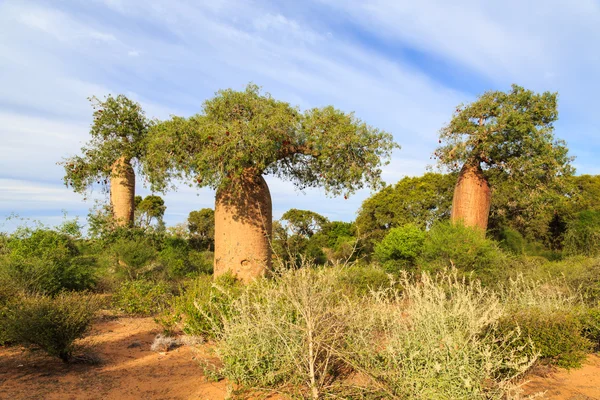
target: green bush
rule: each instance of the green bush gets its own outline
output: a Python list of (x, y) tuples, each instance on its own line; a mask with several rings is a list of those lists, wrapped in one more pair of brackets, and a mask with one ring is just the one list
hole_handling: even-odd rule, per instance
[(345, 293), (352, 296), (361, 296), (367, 294), (372, 291), (378, 291), (390, 287), (392, 282), (390, 275), (380, 268), (371, 265), (365, 266), (359, 265), (355, 265), (350, 267), (344, 268), (340, 271), (339, 276), (340, 285)]
[(149, 277), (157, 266), (152, 263), (157, 258), (157, 252), (151, 240), (141, 235), (140, 237), (128, 238), (123, 237), (116, 240), (107, 250), (110, 262), (117, 275), (133, 280), (144, 277)]
[(590, 341), (594, 351), (600, 351), (600, 302), (599, 305), (595, 307), (591, 308), (586, 308), (581, 316), (581, 322), (583, 326), (582, 333), (583, 336)]
[(565, 252), (569, 255), (578, 255), (595, 256), (600, 255), (600, 211), (587, 210), (579, 213), (574, 220), (568, 222), (564, 240), (564, 246)]
[(525, 346), (529, 340), (534, 344), (534, 351), (539, 351), (540, 358), (545, 362), (562, 367), (569, 368), (580, 367), (582, 362), (591, 348), (591, 343), (582, 334), (584, 328), (577, 311), (565, 312), (564, 310), (550, 311), (533, 307), (520, 310), (511, 315), (503, 317), (498, 327), (498, 332), (503, 334), (518, 328), (523, 333), (519, 340)]
[(29, 292), (53, 295), (63, 290), (82, 290), (91, 289), (96, 283), (95, 269), (96, 265), (95, 258), (81, 255), (74, 242), (69, 236), (52, 230), (39, 229), (32, 231), (25, 231), (24, 236), (17, 236), (11, 239), (8, 245), (10, 250), (9, 254), (3, 257), (0, 267), (10, 279), (14, 285)]
[(231, 305), (241, 292), (242, 286), (232, 275), (227, 274), (217, 277), (214, 281), (211, 275), (201, 275), (191, 281), (186, 282), (179, 295), (174, 300), (172, 306), (168, 313), (181, 320), (183, 330), (186, 334), (215, 338), (220, 335), (223, 324), (223, 319), (231, 314)]
[(526, 246), (526, 241), (520, 232), (516, 230), (511, 228), (506, 227), (501, 230), (498, 238), (500, 242), (500, 246), (502, 249), (515, 255), (520, 255), (524, 254)]
[(410, 224), (400, 227), (391, 229), (381, 242), (375, 246), (374, 254), (376, 259), (385, 265), (392, 266), (412, 266), (417, 258), (421, 253), (425, 239), (426, 233), (414, 224)]
[(134, 280), (132, 281), (124, 281), (113, 295), (112, 300), (113, 307), (127, 314), (143, 316), (153, 315), (163, 311), (168, 308), (172, 297), (171, 287), (163, 282), (155, 282), (144, 280)]
[(343, 376), (344, 363), (339, 354), (353, 310), (340, 290), (335, 270), (330, 268), (320, 269), (303, 268), (284, 271), (271, 280), (263, 279), (257, 281), (243, 292), (239, 299), (233, 303), (234, 312), (225, 318), (222, 337), (217, 350), (223, 363), (222, 373), (227, 378), (245, 388), (273, 389), (286, 394), (316, 399), (335, 392), (337, 380)]
[(64, 292), (54, 297), (39, 295), (19, 298), (8, 307), (5, 320), (6, 331), (9, 341), (20, 344), (38, 346), (50, 355), (58, 357), (65, 362), (70, 361), (73, 353), (75, 340), (83, 337), (90, 326), (96, 312), (100, 305), (98, 297), (83, 293), (68, 293)]
[(462, 272), (474, 272), (475, 276), (487, 282), (493, 280), (494, 276), (506, 268), (509, 260), (506, 254), (502, 252), (496, 243), (492, 240), (485, 238), (481, 232), (476, 229), (448, 222), (442, 222), (434, 225), (429, 232), (423, 246), (423, 250), (419, 263), (427, 269), (436, 270), (446, 268), (452, 264)]
[(504, 315), (504, 308), (497, 295), (477, 282), (469, 282), (463, 279), (455, 272), (440, 272), (433, 277), (426, 273), (415, 279), (406, 273), (399, 281), (402, 291), (388, 290), (373, 294), (373, 299), (359, 316), (352, 318), (352, 327), (348, 330), (345, 356), (356, 369), (373, 380), (376, 387), (382, 391), (381, 398), (423, 399), (501, 399), (509, 397), (516, 388), (510, 382), (528, 370), (535, 360), (535, 356), (527, 356), (527, 344), (523, 345), (517, 342), (519, 335), (517, 330), (506, 331), (501, 335), (492, 335), (488, 333)]

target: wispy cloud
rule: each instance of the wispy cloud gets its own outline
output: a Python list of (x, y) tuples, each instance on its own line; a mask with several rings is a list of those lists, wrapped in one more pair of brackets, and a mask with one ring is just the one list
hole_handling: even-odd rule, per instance
[[(558, 134), (583, 150), (578, 165), (583, 172), (592, 169), (596, 159), (586, 153), (599, 148), (598, 125), (591, 111), (600, 85), (600, 58), (591, 51), (600, 38), (600, 14), (597, 1), (484, 2), (427, 0), (422, 2), (317, 0), (299, 3), (229, 0), (207, 2), (152, 0), (105, 1), (48, 3), (40, 1), (22, 2), (9, 0), (0, 4), (0, 132), (0, 178), (5, 180), (2, 210), (34, 214), (39, 205), (18, 200), (24, 196), (39, 197), (48, 209), (64, 209), (57, 192), (70, 199), (66, 204), (81, 216), (89, 205), (61, 186), (62, 171), (54, 162), (77, 151), (86, 139), (91, 115), (86, 96), (122, 92), (141, 102), (149, 116), (190, 115), (199, 111), (203, 101), (222, 87), (243, 88), (250, 80), (261, 85), (275, 96), (305, 108), (332, 104), (394, 134), (402, 148), (384, 171), (384, 178), (391, 183), (404, 176), (422, 173), (436, 144), (437, 130), (449, 119), (456, 104), (472, 100), (476, 94), (492, 87), (504, 89), (513, 81), (538, 90), (560, 90), (563, 117)], [(326, 198), (319, 189), (297, 194), (288, 183), (269, 178), (276, 217), (291, 207), (311, 209), (336, 219), (351, 220), (368, 190), (346, 200)], [(168, 223), (182, 221), (189, 211), (212, 205), (214, 192), (184, 187), (166, 196)], [(15, 188), (15, 180), (26, 187), (41, 187), (42, 193)], [(21, 197), (7, 195), (10, 187)], [(450, 81), (448, 77), (456, 75), (461, 78)]]

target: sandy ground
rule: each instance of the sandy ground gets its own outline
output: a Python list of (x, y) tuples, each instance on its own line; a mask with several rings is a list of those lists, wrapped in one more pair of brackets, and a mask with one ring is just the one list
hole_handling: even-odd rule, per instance
[(59, 360), (55, 360), (37, 352), (32, 353), (19, 348), (0, 348), (0, 399), (43, 399), (54, 400), (85, 399), (121, 400), (136, 399), (224, 399), (228, 390), (225, 382), (210, 382), (203, 375), (203, 370), (198, 360), (213, 360), (207, 345), (194, 349), (188, 345), (166, 352), (154, 352), (149, 349), (160, 328), (151, 318), (119, 318), (100, 320), (93, 328), (90, 336), (83, 341), (102, 359), (99, 365), (78, 364), (66, 365)]
[(529, 382), (526, 384), (525, 388), (528, 393), (545, 392), (544, 399), (569, 400), (596, 400), (600, 399), (600, 357), (597, 355), (590, 355), (582, 368), (571, 370), (558, 369), (540, 376), (532, 376), (528, 377)]
[[(0, 348), (0, 399), (18, 400), (23, 399), (65, 400), (94, 399), (111, 400), (150, 399), (223, 399), (227, 397), (228, 390), (226, 381), (214, 382), (204, 377), (202, 364), (218, 362), (207, 344), (193, 347), (186, 345), (167, 352), (154, 352), (149, 348), (161, 328), (150, 318), (112, 318), (106, 315), (95, 324), (90, 336), (81, 342), (101, 357), (101, 362), (96, 365), (81, 363), (66, 365), (39, 352), (30, 352), (20, 348)], [(530, 382), (525, 386), (527, 393), (545, 392), (546, 399), (575, 400), (600, 399), (600, 357), (591, 355), (583, 368), (570, 371), (558, 370), (547, 372), (542, 376), (533, 375), (528, 378)]]

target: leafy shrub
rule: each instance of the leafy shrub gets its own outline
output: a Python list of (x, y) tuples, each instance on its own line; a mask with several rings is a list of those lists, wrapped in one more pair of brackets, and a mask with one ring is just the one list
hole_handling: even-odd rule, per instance
[(188, 255), (189, 261), (193, 267), (194, 271), (195, 271), (199, 274), (205, 274), (212, 275), (213, 273), (214, 253), (210, 251), (199, 251), (191, 250)]
[(155, 282), (144, 280), (135, 280), (133, 281), (124, 281), (113, 295), (112, 302), (114, 307), (128, 314), (144, 316), (156, 314), (166, 309), (170, 303), (172, 296), (171, 288), (165, 282)]
[(600, 351), (600, 303), (598, 306), (591, 308), (586, 308), (581, 316), (581, 322), (583, 326), (582, 333), (583, 336), (590, 341), (594, 351)]
[(334, 391), (336, 379), (341, 376), (344, 363), (339, 355), (352, 311), (340, 290), (335, 272), (330, 269), (302, 269), (284, 271), (272, 280), (259, 280), (243, 292), (239, 299), (233, 303), (234, 312), (225, 319), (221, 340), (218, 346), (218, 352), (223, 362), (222, 374), (230, 380), (247, 388), (271, 388), (286, 393), (316, 399)]
[(410, 224), (400, 227), (391, 229), (381, 242), (376, 245), (374, 253), (377, 260), (378, 260), (386, 265), (409, 266), (413, 265), (415, 260), (421, 253), (426, 236), (425, 232), (415, 225)]
[(498, 329), (501, 334), (518, 326), (522, 332), (521, 343), (524, 343), (525, 338), (530, 338), (536, 350), (540, 352), (540, 356), (545, 362), (569, 368), (579, 366), (590, 348), (590, 343), (583, 335), (585, 327), (582, 321), (582, 312), (585, 308), (581, 296), (570, 288), (564, 278), (549, 278), (538, 280), (526, 278), (522, 275), (518, 275), (499, 288), (500, 297), (507, 308), (507, 314), (503, 317)]
[(38, 346), (50, 355), (58, 357), (66, 363), (71, 359), (74, 348), (74, 341), (84, 336), (90, 326), (94, 316), (100, 305), (98, 297), (88, 294), (72, 292), (74, 293), (61, 293), (54, 297), (39, 295), (20, 298), (9, 306), (5, 321), (8, 339), (12, 342), (21, 344)]
[(506, 227), (501, 230), (498, 238), (500, 241), (500, 246), (502, 249), (515, 255), (520, 255), (524, 254), (526, 246), (526, 242), (524, 238), (520, 232), (516, 230), (511, 228)]
[(361, 296), (367, 294), (372, 291), (378, 291), (390, 287), (392, 282), (390, 278), (390, 275), (380, 268), (370, 265), (366, 266), (360, 265), (354, 265), (341, 270), (338, 277), (341, 286), (344, 292), (350, 295)]
[(529, 339), (533, 343), (535, 351), (539, 351), (540, 357), (546, 362), (567, 368), (579, 367), (591, 348), (591, 342), (582, 336), (583, 326), (577, 313), (573, 311), (569, 312), (559, 311), (550, 312), (536, 308), (521, 309), (514, 314), (503, 317), (498, 327), (498, 331), (502, 334), (518, 328), (522, 333), (520, 340), (521, 344), (525, 345)]
[(163, 266), (166, 277), (172, 279), (176, 279), (186, 277), (191, 277), (199, 273), (212, 273), (213, 253), (206, 251), (192, 251), (186, 240), (179, 238), (166, 238), (164, 247), (160, 252), (158, 256), (159, 263)]
[(142, 237), (126, 238), (119, 238), (108, 248), (108, 254), (112, 265), (118, 275), (133, 280), (150, 275), (153, 270), (156, 266), (150, 263), (156, 259), (157, 252), (152, 242), (147, 238), (143, 236)]
[[(168, 311), (168, 315), (175, 315), (176, 320), (181, 320), (182, 327), (185, 333), (192, 335), (214, 338), (221, 334), (224, 319), (232, 313), (231, 304), (239, 296), (242, 286), (232, 275), (226, 274), (218, 277), (213, 281), (212, 276), (202, 275), (191, 281), (186, 282), (179, 296), (175, 298), (172, 304), (172, 308)], [(169, 321), (164, 315), (162, 320)]]
[(455, 224), (448, 222), (435, 224), (430, 230), (424, 243), (421, 261), (426, 267), (433, 270), (445, 268), (452, 264), (461, 271), (474, 271), (477, 277), (486, 281), (507, 266), (508, 259), (495, 242), (484, 237), (480, 231), (460, 224)]
[(564, 248), (567, 254), (572, 255), (580, 255), (593, 256), (600, 255), (600, 211), (587, 210), (579, 213), (576, 218), (568, 222), (564, 240)]
[(52, 230), (38, 229), (31, 231), (24, 231), (24, 235), (12, 238), (8, 245), (10, 252), (4, 259), (0, 267), (15, 285), (29, 292), (53, 295), (63, 290), (83, 290), (92, 288), (96, 282), (95, 271), (95, 257), (81, 256), (74, 242), (69, 236)]
[(482, 287), (478, 282), (468, 283), (455, 272), (442, 272), (433, 277), (424, 272), (416, 282), (406, 274), (399, 281), (403, 292), (390, 289), (375, 294), (371, 303), (365, 307), (359, 318), (352, 318), (353, 326), (349, 330), (346, 356), (354, 367), (370, 378), (381, 391), (381, 397), (387, 398), (438, 399), (502, 399), (515, 389), (509, 382), (526, 371), (532, 364), (535, 357), (523, 356), (528, 346), (518, 343), (518, 330), (506, 331), (502, 337), (488, 333), (503, 317), (504, 311), (498, 297), (491, 291)]

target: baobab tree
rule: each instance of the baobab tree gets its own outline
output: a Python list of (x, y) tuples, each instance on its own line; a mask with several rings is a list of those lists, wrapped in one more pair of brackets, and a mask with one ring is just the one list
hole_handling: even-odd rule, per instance
[(545, 194), (554, 191), (556, 186), (561, 184), (563, 178), (572, 174), (571, 159), (564, 141), (555, 139), (553, 123), (558, 119), (557, 94), (548, 92), (537, 94), (514, 84), (509, 92), (488, 91), (471, 104), (458, 106), (450, 123), (440, 130), (440, 146), (434, 154), (440, 166), (446, 167), (452, 171), (460, 171), (454, 192), (451, 215), (453, 221), (461, 221), (466, 225), (486, 229), (489, 215), (492, 190), (490, 183), (508, 183), (528, 207), (533, 207), (544, 201)]
[(141, 159), (144, 153), (144, 143), (150, 123), (139, 104), (122, 95), (114, 97), (109, 95), (102, 101), (95, 97), (89, 98), (93, 108), (93, 122), (90, 130), (91, 140), (81, 148), (81, 155), (76, 155), (65, 159), (60, 163), (65, 169), (66, 173), (64, 180), (67, 187), (72, 187), (76, 193), (84, 193), (91, 189), (95, 183), (107, 188), (110, 184), (110, 200), (114, 222), (120, 226), (131, 226), (134, 220), (135, 196), (135, 173), (132, 164)]
[(204, 103), (201, 113), (188, 118), (175, 117), (155, 126), (151, 131), (145, 167), (154, 189), (163, 191), (169, 187), (173, 179), (185, 179), (192, 185), (203, 187), (207, 186), (216, 190), (215, 213), (215, 275), (230, 271), (243, 280), (248, 281), (264, 273), (271, 265), (272, 204), (269, 189), (262, 175), (271, 174), (294, 183), (297, 188), (322, 187), (327, 194), (347, 196), (366, 185), (375, 188), (382, 187), (381, 169), (397, 145), (393, 141), (392, 135), (368, 125), (350, 113), (340, 111), (331, 106), (311, 109), (303, 112), (285, 102), (276, 100), (268, 94), (263, 94), (258, 86), (251, 84), (243, 91), (222, 90)]

